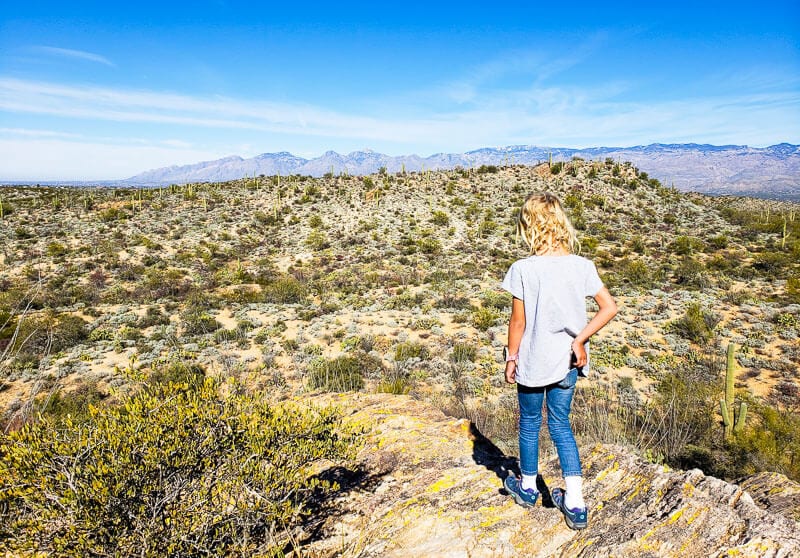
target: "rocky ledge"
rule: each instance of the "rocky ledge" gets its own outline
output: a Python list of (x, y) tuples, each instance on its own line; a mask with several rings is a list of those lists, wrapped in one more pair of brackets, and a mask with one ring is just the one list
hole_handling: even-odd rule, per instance
[[(518, 507), (502, 488), (502, 479), (511, 471), (517, 471), (516, 459), (505, 456), (466, 421), (449, 418), (427, 404), (402, 396), (351, 394), (333, 399), (342, 408), (352, 410), (350, 418), (369, 427), (368, 444), (359, 452), (360, 470), (328, 472), (343, 485), (338, 500), (323, 504), (331, 510), (321, 523), (308, 526), (306, 552), (311, 556), (407, 557), (682, 557), (786, 557), (800, 555), (800, 525), (797, 521), (799, 485), (775, 473), (757, 475), (733, 484), (703, 474), (700, 470), (679, 471), (647, 462), (618, 447), (600, 445), (583, 449), (586, 500), (590, 507), (590, 525), (585, 531), (570, 531), (549, 497), (549, 490), (562, 484), (556, 457), (542, 459), (543, 497), (534, 509)], [(329, 395), (317, 402), (332, 402)]]

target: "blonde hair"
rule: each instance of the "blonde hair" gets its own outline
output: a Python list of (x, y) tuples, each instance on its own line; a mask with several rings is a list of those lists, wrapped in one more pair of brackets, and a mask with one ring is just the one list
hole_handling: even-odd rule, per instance
[(517, 224), (517, 234), (522, 237), (529, 249), (531, 255), (541, 255), (556, 252), (562, 249), (572, 253), (578, 253), (581, 248), (574, 229), (567, 216), (559, 200), (554, 194), (546, 193), (533, 193), (526, 199), (519, 212)]

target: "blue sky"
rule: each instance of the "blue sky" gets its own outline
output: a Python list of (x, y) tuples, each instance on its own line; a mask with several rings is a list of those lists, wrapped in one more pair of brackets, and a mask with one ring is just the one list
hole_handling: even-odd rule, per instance
[(366, 148), (394, 155), (465, 151), (482, 147), (524, 144), (559, 147), (630, 146), (660, 142), (767, 145), (783, 142), (800, 143), (800, 5), (799, 1), (717, 2), (423, 3), (252, 3), (221, 0), (188, 2), (30, 2), (0, 2), (0, 180), (83, 180), (124, 178), (151, 168), (209, 160), (233, 154), (248, 157), (265, 152), (286, 151), (310, 158), (330, 149), (345, 153)]

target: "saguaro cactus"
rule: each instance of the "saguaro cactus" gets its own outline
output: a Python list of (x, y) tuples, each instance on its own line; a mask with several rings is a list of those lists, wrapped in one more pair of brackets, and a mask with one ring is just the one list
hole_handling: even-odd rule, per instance
[(725, 387), (725, 392), (724, 399), (720, 400), (720, 409), (723, 421), (724, 429), (724, 434), (726, 438), (730, 437), (731, 433), (741, 431), (746, 420), (747, 412), (747, 402), (741, 401), (739, 407), (738, 416), (734, 416), (734, 382), (735, 352), (736, 348), (734, 343), (728, 343), (727, 349)]

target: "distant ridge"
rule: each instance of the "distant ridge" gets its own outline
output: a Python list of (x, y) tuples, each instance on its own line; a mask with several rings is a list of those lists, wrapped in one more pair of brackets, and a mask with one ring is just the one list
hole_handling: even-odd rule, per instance
[(751, 195), (800, 199), (800, 146), (786, 142), (761, 149), (738, 145), (678, 144), (654, 143), (646, 146), (622, 147), (562, 148), (521, 145), (493, 148), (483, 148), (463, 153), (439, 153), (425, 157), (416, 155), (390, 156), (367, 149), (343, 155), (330, 150), (319, 157), (307, 159), (286, 152), (266, 153), (247, 159), (235, 156), (183, 166), (174, 166), (147, 171), (120, 182), (129, 185), (151, 186), (163, 184), (231, 180), (256, 175), (295, 174), (321, 176), (328, 172), (358, 175), (373, 174), (383, 166), (390, 172), (453, 168), (459, 166), (466, 168), (483, 165), (534, 164), (551, 159), (558, 161), (579, 157), (593, 160), (608, 158), (630, 162), (667, 185), (673, 185), (680, 190), (719, 194)]

